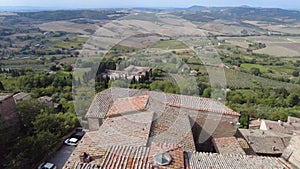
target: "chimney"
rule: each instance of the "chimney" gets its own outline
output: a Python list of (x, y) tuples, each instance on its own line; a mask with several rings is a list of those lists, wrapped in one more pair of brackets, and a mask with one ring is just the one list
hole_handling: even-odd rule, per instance
[(90, 154), (88, 154), (85, 152), (79, 156), (80, 160), (80, 162), (85, 163), (89, 163), (91, 161), (91, 157), (88, 155)]

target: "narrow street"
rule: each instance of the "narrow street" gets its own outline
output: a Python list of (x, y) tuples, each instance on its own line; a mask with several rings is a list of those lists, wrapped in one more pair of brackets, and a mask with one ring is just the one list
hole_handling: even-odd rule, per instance
[(62, 168), (69, 157), (73, 151), (75, 147), (74, 146), (70, 146), (64, 145), (54, 154), (54, 156), (48, 161), (56, 165), (58, 169), (62, 169)]

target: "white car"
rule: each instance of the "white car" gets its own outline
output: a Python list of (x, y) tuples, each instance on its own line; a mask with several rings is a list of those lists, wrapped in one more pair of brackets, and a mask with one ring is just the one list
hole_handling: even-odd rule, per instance
[(63, 142), (67, 145), (72, 146), (76, 146), (79, 140), (80, 139), (74, 138), (68, 138)]
[(57, 169), (57, 167), (55, 166), (56, 165), (49, 162), (45, 162), (41, 164), (38, 166), (38, 169)]

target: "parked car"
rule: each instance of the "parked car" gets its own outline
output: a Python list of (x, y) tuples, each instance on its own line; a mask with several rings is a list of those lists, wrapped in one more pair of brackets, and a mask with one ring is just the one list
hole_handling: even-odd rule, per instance
[(85, 132), (81, 130), (76, 130), (76, 131), (75, 133), (70, 136), (72, 137), (67, 138), (64, 142), (64, 144), (71, 146), (76, 146), (79, 141), (84, 136)]
[(72, 138), (68, 138), (63, 142), (67, 145), (72, 146), (76, 146), (79, 140), (79, 139), (71, 137)]
[(72, 134), (70, 138), (77, 138), (79, 140), (84, 136), (85, 132), (83, 131), (79, 131), (75, 132), (74, 134)]
[(38, 167), (38, 169), (57, 169), (56, 165), (52, 163), (48, 162), (45, 162), (41, 163)]

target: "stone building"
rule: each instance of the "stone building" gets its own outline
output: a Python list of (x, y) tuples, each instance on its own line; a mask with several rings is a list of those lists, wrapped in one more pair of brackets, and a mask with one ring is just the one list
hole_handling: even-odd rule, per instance
[(211, 141), (212, 138), (228, 137), (232, 136), (236, 133), (237, 125), (236, 127), (240, 114), (230, 109), (217, 100), (192, 96), (179, 95), (153, 91), (117, 88), (112, 88), (101, 92), (96, 95), (88, 111), (86, 116), (88, 120), (90, 130), (93, 131), (101, 130), (102, 123), (108, 118), (123, 116), (127, 114), (146, 112), (153, 114), (153, 122), (152, 120), (149, 141), (155, 141), (173, 143), (178, 143), (179, 139), (187, 150), (209, 151), (213, 151), (213, 145)]
[[(185, 96), (173, 94), (168, 94), (161, 92), (129, 89), (115, 88), (111, 88), (97, 94), (94, 99), (86, 115), (89, 125), (89, 130), (78, 144), (63, 167), (65, 169), (77, 168), (84, 169), (113, 169), (117, 168), (140, 169), (168, 169), (172, 168), (181, 169), (205, 169), (214, 168), (218, 169), (225, 168), (284, 168), (288, 169), (292, 167), (281, 158), (253, 156), (246, 155), (247, 154), (234, 136), (237, 130), (237, 124), (240, 114), (224, 106), (221, 102), (211, 99), (189, 96)], [(215, 147), (220, 154), (213, 153)], [(212, 151), (207, 154), (202, 151)]]
[(0, 120), (9, 126), (12, 126), (17, 124), (18, 122), (19, 124), (19, 118), (17, 112), (16, 103), (12, 94), (7, 94), (1, 93), (0, 96)]

